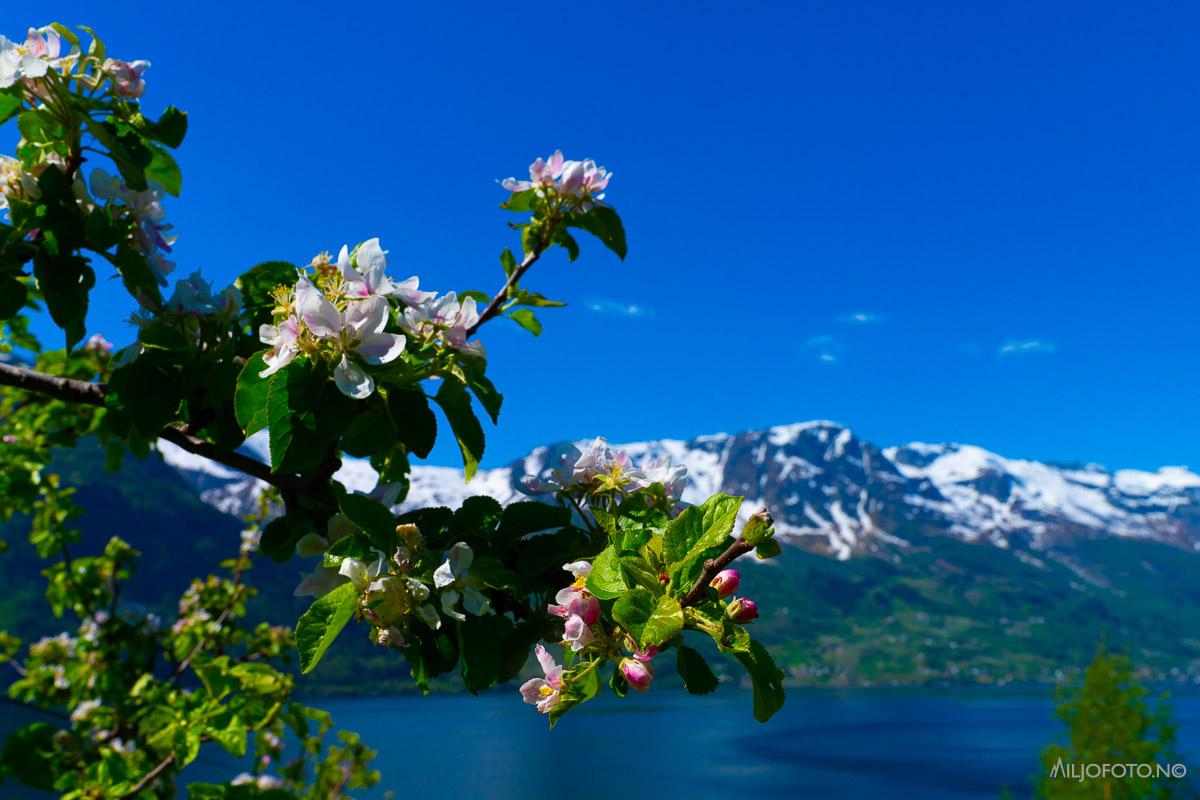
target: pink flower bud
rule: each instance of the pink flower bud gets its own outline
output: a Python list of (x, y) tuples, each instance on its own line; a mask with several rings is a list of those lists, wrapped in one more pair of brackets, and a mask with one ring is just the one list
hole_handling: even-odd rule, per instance
[(726, 569), (719, 572), (710, 582), (710, 586), (716, 589), (719, 597), (725, 597), (731, 594), (737, 590), (740, 584), (740, 573), (735, 569)]
[(650, 645), (644, 650), (633, 653), (633, 658), (647, 665), (659, 652), (658, 646)]
[(632, 658), (625, 658), (619, 663), (619, 668), (624, 678), (631, 687), (639, 691), (646, 691), (653, 679), (653, 669), (651, 665)]
[(126, 62), (118, 59), (108, 59), (105, 63), (105, 68), (110, 74), (112, 78), (114, 91), (120, 96), (125, 98), (134, 99), (141, 97), (145, 89), (145, 82), (142, 76), (151, 63), (145, 61)]
[(726, 615), (735, 622), (744, 623), (749, 622), (755, 619), (759, 616), (756, 603), (752, 600), (745, 598), (734, 597), (730, 602), (726, 610)]

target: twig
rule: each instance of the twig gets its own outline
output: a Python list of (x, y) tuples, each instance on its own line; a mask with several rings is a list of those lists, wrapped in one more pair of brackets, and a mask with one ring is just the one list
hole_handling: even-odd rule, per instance
[(468, 328), (467, 335), (472, 336), (479, 327), (499, 312), (503, 303), (507, 300), (511, 291), (529, 268), (539, 259), (543, 248), (535, 247), (513, 271), (500, 291), (495, 295), (481, 314), (475, 324)]
[(128, 800), (135, 797), (174, 763), (176, 754), (172, 753), (149, 772), (140, 780), (133, 787), (129, 792), (122, 796), (121, 800)]
[[(50, 375), (25, 368), (0, 363), (0, 385), (10, 386), (68, 402), (104, 407), (108, 392), (106, 384)], [(293, 475), (273, 473), (269, 466), (255, 459), (240, 453), (223, 451), (212, 443), (194, 436), (182, 425), (164, 427), (158, 437), (177, 445), (187, 451), (232, 468), (282, 489), (301, 489), (301, 482)]]
[(680, 602), (680, 607), (687, 607), (695, 603), (703, 597), (708, 590), (710, 582), (717, 572), (723, 569), (739, 557), (753, 550), (755, 547), (739, 536), (725, 551), (715, 558), (710, 558), (705, 561), (699, 576), (687, 594)]

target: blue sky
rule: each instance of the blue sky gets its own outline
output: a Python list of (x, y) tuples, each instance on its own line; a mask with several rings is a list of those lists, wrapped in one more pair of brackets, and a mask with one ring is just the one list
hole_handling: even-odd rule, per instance
[[(106, 3), (45, 1), (32, 21), (5, 14), (8, 35), (48, 20), (96, 26), (114, 54), (152, 60), (145, 102), (152, 111), (172, 102), (190, 112), (191, 130), (178, 158), (185, 171), (184, 197), (169, 204), (182, 275), (197, 267), (222, 286), (262, 259), (305, 261), (315, 253), (380, 235), (397, 277), (420, 274), (423, 288), (496, 290), (499, 250), (510, 245), (495, 179), (522, 174), (531, 158), (561, 147), (568, 157), (593, 157), (616, 173), (608, 197), (626, 220), (631, 256), (622, 264), (594, 244), (574, 266), (558, 255), (538, 265), (526, 284), (571, 304), (547, 315), (540, 340), (504, 321), (484, 329), (493, 375), (507, 402), (484, 462), (497, 465), (542, 442), (603, 434), (616, 441), (734, 431), (812, 418), (836, 418), (879, 445), (915, 440), (971, 442), (1011, 456), (1141, 467), (1200, 462), (1197, 299), (1200, 295), (1200, 51), (1195, 46), (1198, 10), (1171, 3), (1107, 4), (649, 3)], [(97, 293), (88, 328), (126, 341), (128, 305), (114, 284)], [(432, 460), (452, 464), (457, 454), (446, 446)]]

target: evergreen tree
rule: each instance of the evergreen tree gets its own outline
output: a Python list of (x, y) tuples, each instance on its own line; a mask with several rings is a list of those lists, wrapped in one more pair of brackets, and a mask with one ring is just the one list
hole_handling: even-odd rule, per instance
[(1176, 727), (1172, 720), (1165, 692), (1152, 709), (1147, 702), (1149, 692), (1138, 679), (1128, 656), (1107, 652), (1103, 641), (1079, 684), (1063, 685), (1058, 689), (1056, 716), (1067, 724), (1069, 743), (1049, 745), (1041, 756), (1043, 771), (1037, 780), (1035, 796), (1049, 800), (1083, 799), (1130, 800), (1196, 797), (1186, 780), (1162, 775), (1157, 767), (1178, 764), (1175, 748)]

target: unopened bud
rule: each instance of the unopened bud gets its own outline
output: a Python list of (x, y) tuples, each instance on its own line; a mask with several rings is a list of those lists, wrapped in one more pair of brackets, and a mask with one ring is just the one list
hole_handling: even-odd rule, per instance
[(638, 651), (633, 654), (633, 658), (638, 661), (647, 664), (659, 653), (658, 647), (654, 645), (649, 645), (643, 650)]
[(653, 679), (653, 669), (651, 665), (632, 658), (623, 658), (619, 665), (622, 676), (631, 687), (639, 691), (647, 691)]
[(721, 571), (711, 580), (709, 585), (717, 590), (718, 596), (725, 597), (735, 592), (738, 588), (740, 584), (740, 573), (735, 569), (726, 569)]
[(743, 528), (742, 537), (749, 545), (756, 546), (774, 536), (773, 519), (765, 508), (752, 515)]
[(752, 600), (745, 598), (734, 597), (730, 602), (726, 609), (726, 616), (735, 622), (746, 623), (756, 619), (759, 615), (756, 603)]

